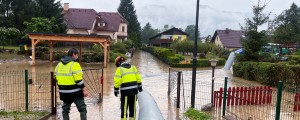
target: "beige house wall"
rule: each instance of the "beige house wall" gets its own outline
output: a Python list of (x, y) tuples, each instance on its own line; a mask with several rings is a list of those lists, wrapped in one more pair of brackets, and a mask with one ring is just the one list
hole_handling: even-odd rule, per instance
[(68, 29), (67, 32), (67, 34), (88, 34), (88, 30), (82, 29)]
[(224, 48), (222, 43), (218, 35), (215, 40), (215, 44), (219, 47)]

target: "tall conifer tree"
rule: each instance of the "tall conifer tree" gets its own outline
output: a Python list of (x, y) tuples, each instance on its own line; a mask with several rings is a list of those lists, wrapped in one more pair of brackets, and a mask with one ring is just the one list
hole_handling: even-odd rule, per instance
[(141, 27), (136, 14), (136, 11), (133, 4), (132, 0), (119, 0), (121, 1), (119, 6), (118, 11), (128, 22), (128, 38), (132, 40), (133, 40), (133, 45), (136, 47), (140, 47), (141, 45)]

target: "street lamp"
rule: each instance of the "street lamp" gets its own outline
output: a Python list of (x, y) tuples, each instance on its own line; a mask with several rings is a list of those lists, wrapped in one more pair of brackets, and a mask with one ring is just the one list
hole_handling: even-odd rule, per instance
[(197, 59), (197, 48), (198, 32), (198, 27), (199, 11), (199, 6), (200, 0), (197, 0), (196, 11), (196, 17), (195, 32), (195, 40), (194, 44), (193, 59), (192, 77), (192, 81), (191, 96), (191, 108), (194, 108), (195, 104), (195, 98), (196, 82), (196, 75)]
[(214, 75), (214, 70), (217, 64), (217, 61), (219, 61), (215, 59), (211, 59), (210, 61), (212, 69), (212, 82), (211, 95), (211, 104), (213, 107), (213, 99), (214, 85), (214, 78), (215, 80)]

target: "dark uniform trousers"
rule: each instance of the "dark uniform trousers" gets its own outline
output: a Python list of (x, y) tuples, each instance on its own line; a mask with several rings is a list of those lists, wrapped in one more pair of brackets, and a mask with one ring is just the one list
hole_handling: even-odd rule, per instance
[(71, 104), (74, 102), (77, 107), (78, 111), (80, 112), (80, 116), (81, 120), (87, 120), (87, 118), (86, 113), (87, 115), (86, 105), (84, 101), (84, 98), (82, 97), (78, 97), (80, 98), (75, 98), (75, 100), (73, 101), (64, 101), (62, 106), (63, 112), (62, 111), (63, 116), (63, 120), (70, 120), (69, 115)]
[(125, 95), (121, 95), (121, 118), (126, 118), (128, 117), (127, 113), (128, 107), (129, 109), (129, 116), (130, 118), (134, 118), (136, 117), (135, 113), (136, 115), (136, 106), (137, 94), (135, 94), (126, 96)]

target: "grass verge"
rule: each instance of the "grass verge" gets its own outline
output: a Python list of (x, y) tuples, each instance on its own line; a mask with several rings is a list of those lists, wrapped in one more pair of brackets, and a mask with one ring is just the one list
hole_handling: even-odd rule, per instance
[(11, 120), (37, 120), (49, 114), (49, 112), (0, 112), (0, 119)]
[(211, 115), (210, 115), (207, 113), (201, 112), (192, 108), (189, 108), (184, 114), (185, 116), (192, 120), (210, 120), (211, 119)]
[(14, 53), (15, 54), (5, 53), (1, 53), (0, 56), (0, 60), (3, 59), (1, 60), (12, 59), (18, 59), (19, 60), (24, 59), (24, 55), (18, 55)]

